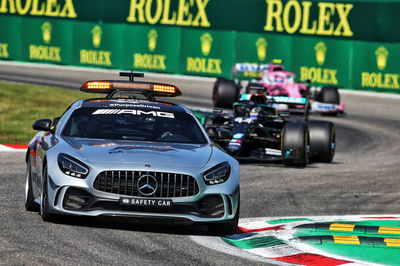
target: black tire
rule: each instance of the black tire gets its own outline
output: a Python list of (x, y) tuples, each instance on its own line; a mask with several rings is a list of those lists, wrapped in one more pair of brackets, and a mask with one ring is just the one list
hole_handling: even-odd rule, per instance
[(45, 165), (43, 171), (43, 181), (42, 196), (40, 208), (40, 213), (42, 220), (46, 222), (50, 222), (54, 221), (55, 216), (50, 211), (49, 203), (48, 198), (48, 180), (47, 165)]
[[(338, 105), (340, 102), (340, 96), (338, 90), (338, 88), (334, 86), (324, 86), (319, 93), (318, 101), (325, 103), (336, 104)], [(322, 113), (322, 115), (327, 116), (337, 116), (338, 114), (337, 110), (336, 112), (332, 112)]]
[(35, 212), (39, 211), (39, 205), (34, 201), (34, 197), (32, 188), (31, 169), (30, 161), (29, 157), (27, 161), (26, 178), (25, 190), (24, 199), (24, 205), (26, 210), (28, 211)]
[(237, 86), (233, 80), (230, 80), (222, 78), (218, 78), (214, 85), (213, 94), (213, 105), (216, 107), (226, 108), (227, 107), (231, 108), (234, 102), (235, 103), (238, 99), (239, 91)]
[(310, 139), (310, 157), (312, 161), (330, 163), (332, 162), (334, 156), (336, 143), (335, 141), (336, 135), (335, 127), (332, 122), (324, 121), (309, 121), (307, 124), (309, 129)]
[(334, 86), (324, 86), (319, 93), (319, 101), (323, 102), (324, 103), (339, 104), (340, 102), (340, 96), (338, 90), (338, 88)]
[(240, 193), (239, 191), (237, 211), (234, 218), (230, 221), (222, 223), (212, 223), (208, 224), (208, 229), (210, 233), (221, 236), (231, 235), (236, 233), (238, 229), (238, 225), (240, 210)]
[(288, 166), (292, 166), (303, 167), (308, 163), (309, 159), (308, 148), (309, 150), (309, 136), (308, 129), (305, 123), (299, 123), (287, 123), (284, 127), (282, 131), (281, 141), (282, 145), (282, 154), (284, 158), (283, 163)]

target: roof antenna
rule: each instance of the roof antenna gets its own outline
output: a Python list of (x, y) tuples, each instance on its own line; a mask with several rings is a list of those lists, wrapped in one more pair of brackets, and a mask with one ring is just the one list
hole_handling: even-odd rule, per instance
[(120, 76), (128, 76), (130, 82), (134, 81), (134, 78), (137, 77), (144, 77), (144, 73), (137, 72), (133, 72), (133, 70), (129, 71), (131, 72), (119, 72)]

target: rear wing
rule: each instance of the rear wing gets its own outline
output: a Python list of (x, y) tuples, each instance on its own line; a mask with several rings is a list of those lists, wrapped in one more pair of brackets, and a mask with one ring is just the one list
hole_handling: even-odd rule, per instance
[(238, 63), (233, 66), (232, 71), (232, 77), (235, 79), (244, 79), (244, 80), (248, 79), (261, 78), (263, 72), (269, 69), (268, 64), (258, 64), (242, 63)]
[(242, 63), (237, 63), (233, 66), (232, 71), (232, 77), (235, 79), (248, 79), (261, 78), (262, 75), (264, 71), (281, 71), (285, 68), (281, 65), (272, 63), (270, 64), (264, 64)]

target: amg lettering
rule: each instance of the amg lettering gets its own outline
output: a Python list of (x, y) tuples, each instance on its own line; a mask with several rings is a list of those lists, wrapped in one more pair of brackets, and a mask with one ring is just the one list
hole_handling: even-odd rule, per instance
[(160, 117), (173, 119), (175, 118), (173, 113), (168, 112), (154, 111), (148, 111), (132, 109), (98, 109), (91, 114), (93, 115), (101, 115), (118, 114), (122, 114), (141, 115), (150, 115), (156, 117)]
[[(171, 0), (130, 0), (130, 5), (129, 14), (127, 18), (127, 22), (138, 23), (142, 23), (155, 24), (159, 23), (165, 25), (189, 26), (196, 27), (210, 27), (211, 25), (207, 18), (206, 7), (210, 0), (179, 0), (180, 3), (171, 5)], [(176, 9), (171, 11), (171, 6)], [(196, 14), (192, 13), (197, 10)]]
[(221, 74), (222, 72), (221, 66), (222, 60), (218, 59), (208, 58), (196, 58), (188, 57), (187, 59), (187, 63), (186, 70), (190, 72), (207, 73), (217, 74)]
[(0, 58), (9, 58), (8, 45), (7, 43), (0, 43)]
[[(50, 17), (73, 18), (77, 17), (73, 3), (73, 0), (66, 0), (62, 1), (56, 0), (47, 0), (43, 1), (35, 0), (24, 0), (26, 1), (18, 0), (1, 0), (0, 7), (0, 13), (13, 14), (17, 14), (23, 16), (28, 14), (32, 16), (45, 16)], [(64, 2), (63, 5), (57, 2)]]
[(165, 112), (157, 112), (157, 116), (166, 118), (170, 118), (172, 119), (174, 118), (174, 114), (173, 113)]
[(142, 115), (140, 114), (147, 115), (151, 115), (156, 116), (156, 112), (154, 111), (144, 112), (146, 111), (141, 110), (137, 110), (137, 115)]
[[(353, 34), (348, 19), (350, 13), (354, 4), (346, 3), (318, 2), (318, 7), (314, 6), (316, 2), (306, 1), (301, 1), (301, 5), (298, 0), (289, 0), (286, 4), (282, 3), (282, 0), (266, 0), (266, 22), (264, 28), (265, 31), (276, 32), (285, 32), (289, 34), (293, 34), (298, 32), (302, 34), (317, 35), (338, 36), (351, 37)], [(318, 18), (310, 21), (310, 10), (318, 11)], [(337, 25), (332, 21), (338, 21)]]

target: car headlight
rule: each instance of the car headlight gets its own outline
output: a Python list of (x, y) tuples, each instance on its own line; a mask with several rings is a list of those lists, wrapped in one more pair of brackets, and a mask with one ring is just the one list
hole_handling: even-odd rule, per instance
[(213, 167), (206, 171), (203, 175), (203, 177), (207, 185), (212, 185), (224, 183), (229, 177), (230, 176), (231, 168), (229, 162), (223, 162)]
[(58, 154), (58, 164), (61, 171), (65, 174), (74, 177), (83, 179), (86, 178), (89, 172), (89, 167), (85, 165), (85, 164), (74, 158), (73, 157), (63, 153)]

